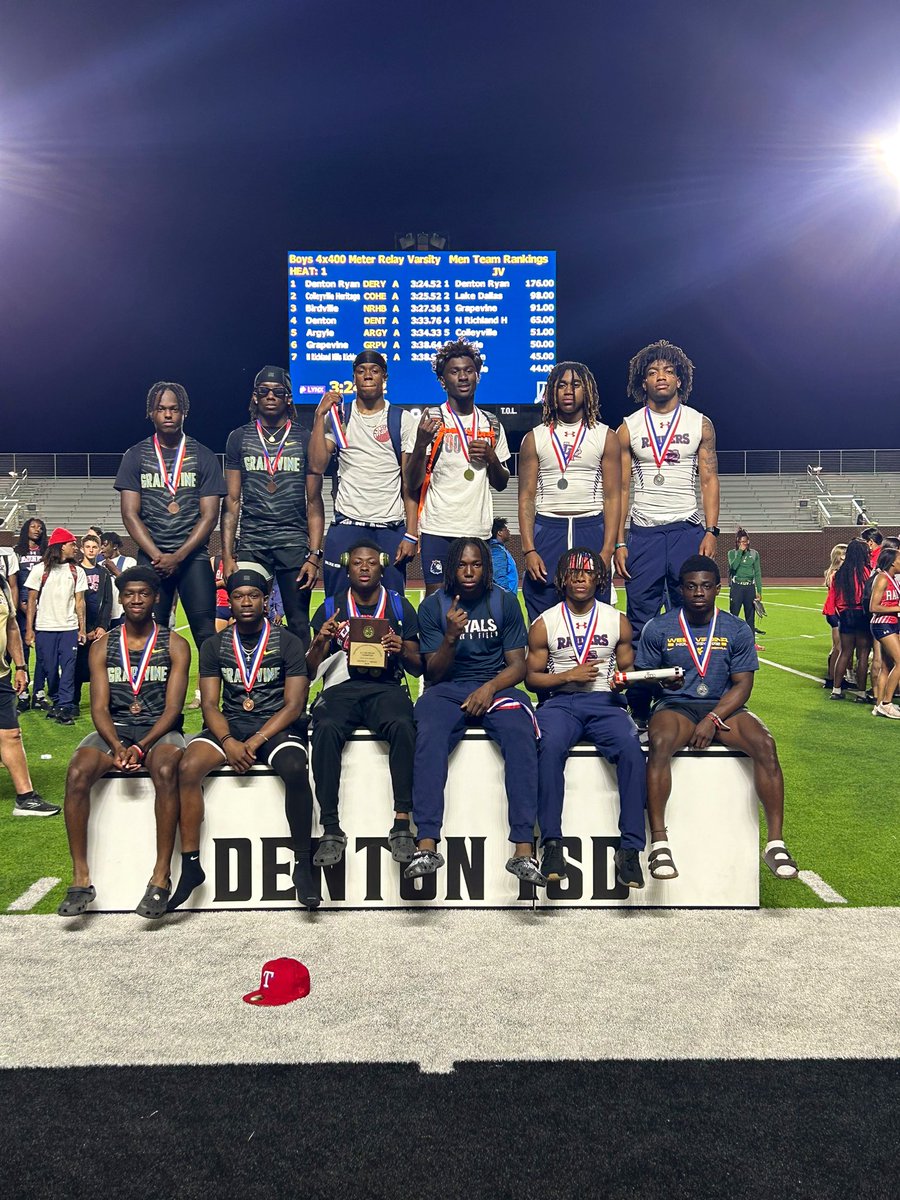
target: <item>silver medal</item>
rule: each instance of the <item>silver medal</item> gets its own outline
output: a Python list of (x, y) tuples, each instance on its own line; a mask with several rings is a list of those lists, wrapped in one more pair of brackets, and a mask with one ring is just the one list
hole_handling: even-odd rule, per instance
[(665, 482), (665, 476), (660, 472), (658, 472), (653, 479), (654, 484), (658, 486), (662, 486)]
[(568, 488), (569, 484), (565, 477), (561, 477), (557, 482), (557, 488), (560, 490), (565, 490)]
[(709, 692), (709, 685), (705, 681), (701, 680), (697, 686), (696, 691), (699, 696), (706, 696)]

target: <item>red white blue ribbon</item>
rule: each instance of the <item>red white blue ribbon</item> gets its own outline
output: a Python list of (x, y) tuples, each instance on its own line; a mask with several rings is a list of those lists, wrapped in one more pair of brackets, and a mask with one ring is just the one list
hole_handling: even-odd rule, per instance
[(276, 471), (279, 463), (284, 452), (285, 445), (293, 423), (289, 420), (286, 422), (284, 434), (276, 452), (274, 460), (271, 457), (265, 442), (260, 421), (255, 422), (259, 440), (262, 447), (266, 462), (266, 469), (268, 474), (274, 477)]
[[(364, 614), (374, 619), (382, 619), (385, 615), (387, 603), (387, 590), (381, 585), (379, 600), (374, 614)], [(347, 600), (348, 615), (355, 618), (362, 616), (350, 591), (348, 591)]]
[(645, 422), (650, 437), (651, 449), (656, 467), (660, 468), (665, 460), (680, 419), (681, 411), (681, 405), (679, 401), (674, 412), (665, 435), (658, 437), (652, 423), (649, 406), (645, 406), (644, 410)]
[(347, 449), (349, 444), (342, 420), (342, 413), (339, 413), (337, 406), (333, 406), (330, 411), (331, 422), (335, 441), (339, 450)]
[(515, 709), (522, 709), (530, 717), (534, 730), (536, 739), (540, 739), (541, 735), (540, 727), (530, 706), (521, 701), (515, 699), (511, 697), (503, 697), (494, 701), (487, 710), (488, 713), (500, 711), (511, 711)]
[(181, 440), (176, 454), (171, 475), (167, 471), (158, 436), (154, 434), (153, 443), (161, 475), (163, 479), (165, 488), (169, 490), (174, 499), (179, 485), (186, 449), (186, 435), (182, 434)]
[(132, 669), (127, 642), (127, 637), (124, 622), (120, 627), (120, 656), (123, 668), (134, 695), (138, 696), (141, 690), (146, 672), (158, 637), (159, 627), (156, 622), (153, 622), (153, 630), (146, 643), (137, 667)]
[(251, 655), (247, 655), (240, 641), (236, 624), (232, 633), (234, 654), (243, 685), (249, 696), (255, 683), (267, 645), (269, 639), (271, 626), (268, 620), (264, 618), (262, 630), (257, 645)]
[(550, 428), (551, 442), (558, 464), (560, 471), (563, 475), (574, 458), (586, 435), (587, 428), (583, 419), (579, 424), (579, 428), (574, 441), (568, 449), (557, 434), (555, 424), (551, 424)]
[(478, 415), (477, 410), (473, 411), (472, 418), (472, 427), (471, 432), (467, 432), (463, 423), (458, 414), (447, 404), (447, 410), (452, 420), (457, 432), (462, 452), (465, 457), (467, 462), (470, 462), (469, 444), (469, 440), (475, 440), (477, 436), (477, 431)]
[(702, 655), (698, 654), (694, 637), (685, 618), (683, 609), (679, 611), (679, 623), (685, 638), (688, 650), (700, 676), (705, 676), (708, 667), (713, 646), (714, 635), (718, 614), (718, 609), (714, 607), (713, 616), (706, 637), (706, 643), (703, 650)]
[(588, 622), (586, 633), (581, 637), (576, 633), (576, 629), (572, 614), (565, 603), (561, 604), (562, 613), (570, 635), (573, 651), (579, 663), (583, 665), (588, 659), (599, 616), (599, 604), (595, 601), (592, 613)]

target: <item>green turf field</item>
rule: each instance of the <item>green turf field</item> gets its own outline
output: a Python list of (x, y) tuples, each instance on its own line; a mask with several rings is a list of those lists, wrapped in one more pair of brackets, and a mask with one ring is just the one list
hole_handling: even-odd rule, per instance
[[(872, 718), (870, 706), (848, 700), (834, 704), (821, 686), (831, 634), (821, 615), (822, 589), (766, 588), (764, 593), (769, 615), (763, 620), (765, 651), (750, 704), (775, 734), (786, 779), (786, 839), (802, 870), (811, 870), (852, 906), (898, 904), (896, 866), (898, 836), (893, 788), (878, 781), (884, 777), (877, 764), (900, 732), (889, 720)], [(12, 818), (9, 776), (0, 774), (0, 913), (37, 880), (49, 876), (62, 880), (32, 911), (54, 912), (70, 874), (63, 818)], [(65, 770), (74, 746), (91, 728), (88, 715), (68, 729), (46, 720), (42, 712), (27, 712), (20, 720), (35, 787), (46, 799), (62, 804)], [(762, 869), (761, 902), (766, 907), (826, 907), (825, 903), (803, 882), (780, 883)], [(188, 710), (185, 715), (186, 733), (200, 729), (200, 713)]]

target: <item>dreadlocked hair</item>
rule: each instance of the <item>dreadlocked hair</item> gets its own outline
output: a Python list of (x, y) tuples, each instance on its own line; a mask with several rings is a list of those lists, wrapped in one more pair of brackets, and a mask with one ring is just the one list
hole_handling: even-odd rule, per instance
[(654, 361), (659, 360), (671, 363), (675, 368), (681, 380), (681, 387), (678, 393), (679, 399), (686, 402), (692, 389), (694, 365), (680, 347), (666, 340), (660, 340), (642, 348), (630, 361), (627, 388), (627, 394), (638, 404), (642, 405), (646, 403), (646, 394), (642, 386), (647, 369)]
[(467, 547), (474, 547), (480, 552), (483, 570), (482, 579), (486, 592), (494, 587), (493, 576), (492, 556), (489, 548), (483, 539), (475, 537), (457, 538), (450, 544), (444, 569), (443, 589), (447, 595), (454, 595), (457, 587), (457, 573), (459, 569), (463, 553)]
[(432, 363), (433, 370), (438, 378), (442, 378), (447, 364), (452, 358), (466, 357), (472, 360), (479, 374), (483, 365), (483, 359), (476, 347), (466, 339), (460, 339), (445, 344), (438, 351)]
[(186, 389), (178, 383), (161, 381), (153, 384), (148, 393), (146, 414), (149, 419), (155, 410), (160, 397), (166, 390), (170, 391), (175, 395), (182, 416), (186, 417), (189, 411), (190, 403)]
[(844, 607), (853, 609), (861, 607), (863, 590), (870, 571), (870, 553), (867, 544), (862, 539), (856, 538), (847, 544), (844, 561), (834, 574), (833, 583), (836, 595), (843, 603)]
[(594, 427), (599, 421), (600, 411), (599, 394), (595, 378), (589, 368), (584, 364), (572, 361), (565, 361), (556, 364), (549, 373), (544, 389), (542, 403), (542, 422), (546, 427), (554, 424), (558, 418), (556, 395), (558, 385), (567, 371), (572, 371), (574, 378), (581, 382), (585, 392), (584, 417), (586, 427)]
[(586, 571), (597, 578), (597, 590), (601, 590), (608, 575), (608, 570), (601, 556), (587, 547), (574, 547), (565, 551), (558, 561), (554, 582), (555, 587), (560, 597), (564, 597), (566, 576), (575, 571)]
[(38, 546), (42, 554), (46, 551), (48, 543), (47, 527), (44, 521), (39, 518), (29, 518), (22, 523), (18, 539), (14, 547), (15, 554), (20, 558), (30, 551), (29, 531), (30, 525), (35, 521), (40, 525), (41, 529), (38, 541)]

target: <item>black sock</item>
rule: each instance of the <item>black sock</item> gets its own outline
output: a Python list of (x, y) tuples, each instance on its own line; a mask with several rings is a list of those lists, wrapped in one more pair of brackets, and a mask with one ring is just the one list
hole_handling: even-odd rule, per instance
[(29, 799), (37, 795), (33, 789), (28, 792), (16, 795), (16, 802)]
[(296, 892), (298, 901), (309, 909), (317, 908), (322, 901), (313, 879), (309, 857), (308, 853), (297, 856), (292, 873), (292, 879)]
[(395, 816), (395, 820), (390, 832), (396, 832), (401, 831), (408, 832), (410, 829), (410, 823), (409, 818), (401, 818)]
[(324, 833), (330, 836), (345, 836), (338, 822), (333, 823), (328, 823), (323, 826)]
[(181, 854), (182, 864), (181, 873), (177, 888), (167, 904), (167, 912), (174, 911), (189, 898), (194, 889), (204, 882), (206, 877), (199, 860), (199, 852), (194, 851)]

